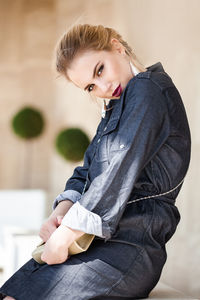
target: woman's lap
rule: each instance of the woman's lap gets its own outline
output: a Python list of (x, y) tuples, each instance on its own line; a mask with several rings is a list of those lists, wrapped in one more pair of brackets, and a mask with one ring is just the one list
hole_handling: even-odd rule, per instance
[[(118, 243), (105, 243), (100, 240), (96, 240), (91, 248), (87, 252), (78, 255), (72, 256), (63, 264), (51, 265), (40, 265), (32, 259), (30, 260), (8, 280), (0, 290), (0, 292), (13, 297), (17, 300), (34, 300), (38, 299), (45, 300), (75, 300), (98, 299), (116, 299), (120, 299), (129, 299), (133, 299), (134, 295), (142, 298), (148, 295), (154, 284), (152, 280), (153, 272), (151, 268), (148, 270), (150, 261), (148, 255), (145, 251), (132, 246)], [(104, 259), (106, 253), (106, 260)]]
[[(128, 230), (125, 223), (121, 222), (119, 230), (114, 240), (105, 242), (101, 239), (95, 238), (92, 244), (86, 252), (70, 257), (65, 263), (54, 265), (40, 265), (32, 259), (29, 261), (8, 280), (0, 290), (0, 292), (13, 297), (17, 300), (62, 300), (113, 299), (136, 299), (147, 297), (150, 292), (158, 281), (164, 264), (166, 260), (165, 246), (160, 244), (161, 238), (158, 239), (158, 230), (161, 225), (155, 217), (155, 212), (154, 206), (142, 215), (132, 218), (133, 213), (129, 207), (126, 214), (130, 214), (132, 220), (128, 226), (130, 230)], [(131, 240), (132, 244), (121, 243), (120, 240), (124, 235), (124, 231), (126, 238)], [(135, 215), (137, 211), (136, 206), (133, 207)], [(164, 230), (160, 231), (160, 234), (165, 235)], [(156, 225), (151, 221), (156, 220)], [(144, 215), (146, 220), (144, 223)], [(138, 232), (142, 233), (139, 236)]]

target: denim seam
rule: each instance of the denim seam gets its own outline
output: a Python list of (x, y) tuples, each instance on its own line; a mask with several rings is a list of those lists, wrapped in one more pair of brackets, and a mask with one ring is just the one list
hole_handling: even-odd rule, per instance
[[(70, 289), (72, 284), (76, 278), (80, 271), (80, 269), (85, 265), (81, 265), (77, 272), (74, 274), (74, 276), (71, 281), (67, 289), (64, 293), (63, 295), (63, 293), (59, 295), (63, 296), (66, 296), (66, 294), (69, 290)], [(65, 272), (62, 277), (63, 278), (66, 274)], [(59, 279), (58, 284), (60, 281)]]
[(169, 173), (166, 168), (161, 159), (157, 156), (156, 157), (156, 158), (162, 166), (162, 167), (166, 174), (169, 181), (169, 189), (171, 189), (173, 187), (171, 179)]
[(147, 227), (143, 235), (142, 241), (142, 245), (144, 249), (144, 242), (146, 235), (149, 230), (150, 226), (152, 225), (155, 213), (155, 201), (153, 198), (153, 209), (151, 218)]
[(110, 291), (109, 289), (107, 293), (106, 291), (106, 295), (109, 295), (114, 288), (120, 284), (120, 283), (123, 279), (124, 278), (130, 273), (130, 271), (133, 267), (136, 262), (138, 257), (143, 253), (145, 249), (144, 244), (144, 240), (147, 233), (152, 223), (154, 217), (155, 211), (155, 201), (153, 201), (153, 209), (151, 218), (143, 235), (142, 242), (142, 244), (143, 248), (139, 251), (137, 256), (136, 257), (133, 262), (128, 269), (119, 279), (116, 283), (111, 286)]
[(118, 286), (125, 277), (129, 274), (130, 270), (134, 265), (136, 263), (137, 259), (141, 254), (143, 251), (144, 253), (144, 249), (141, 249), (138, 253), (138, 254), (131, 265), (130, 266), (127, 271), (123, 274), (122, 275), (118, 280), (117, 282), (113, 284), (110, 288), (105, 294), (108, 295), (111, 293), (114, 288)]
[[(83, 260), (83, 262), (87, 267), (88, 268), (97, 273), (98, 275), (99, 273), (101, 277), (103, 275), (95, 269), (90, 266), (88, 266)], [(112, 283), (114, 284), (106, 290), (105, 289), (105, 294), (108, 295), (109, 295), (109, 294), (112, 289), (112, 288), (116, 283)], [(118, 280), (117, 280), (117, 284), (119, 282), (120, 282), (124, 275), (122, 274)]]
[(155, 168), (154, 167), (153, 160), (151, 160), (151, 166), (153, 178), (154, 184), (157, 190), (157, 185), (155, 173)]

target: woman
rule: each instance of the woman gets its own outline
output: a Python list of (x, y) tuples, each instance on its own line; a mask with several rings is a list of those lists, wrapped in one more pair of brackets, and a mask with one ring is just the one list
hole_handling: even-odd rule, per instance
[[(60, 39), (57, 48), (57, 71), (73, 84), (99, 98), (106, 99), (110, 103), (104, 105), (105, 110), (95, 135), (85, 154), (83, 166), (76, 167), (64, 190), (54, 201), (54, 211), (40, 229), (40, 236), (46, 243), (42, 258), (47, 264), (41, 265), (31, 259), (6, 282), (0, 290), (2, 297), (7, 295), (6, 299), (26, 300), (47, 299), (73, 299), (137, 299), (147, 297), (159, 280), (166, 257), (165, 245), (174, 233), (181, 217), (175, 205), (175, 200), (180, 190), (189, 165), (191, 141), (187, 118), (180, 94), (160, 62), (146, 68), (138, 61), (131, 48), (114, 29), (86, 24), (75, 26)], [(84, 253), (68, 257), (68, 249), (71, 243), (85, 233), (95, 234), (95, 238), (88, 250)]]

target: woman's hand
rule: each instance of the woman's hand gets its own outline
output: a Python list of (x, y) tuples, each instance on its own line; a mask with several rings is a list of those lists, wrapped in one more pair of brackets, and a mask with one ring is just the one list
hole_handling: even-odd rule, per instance
[(84, 234), (85, 233), (77, 230), (70, 229), (69, 227), (62, 225), (60, 225), (52, 234), (51, 236), (45, 244), (43, 253), (41, 257), (41, 259), (45, 262), (50, 265), (53, 264), (58, 264), (62, 263), (67, 260), (68, 256), (68, 249), (71, 244), (78, 238)]
[(39, 235), (43, 241), (44, 242), (46, 242), (61, 223), (63, 216), (50, 216), (43, 224), (41, 227), (39, 234)]
[(65, 200), (61, 202), (60, 202), (52, 213), (48, 218), (43, 224), (41, 227), (39, 234), (39, 235), (43, 241), (43, 242), (47, 242), (47, 241), (55, 230), (56, 230), (61, 223), (62, 219), (73, 204), (74, 203), (69, 200)]

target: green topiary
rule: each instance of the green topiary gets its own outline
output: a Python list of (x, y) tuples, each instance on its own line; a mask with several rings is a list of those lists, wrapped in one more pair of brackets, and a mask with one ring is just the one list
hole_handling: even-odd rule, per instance
[(82, 160), (85, 152), (90, 142), (89, 138), (88, 137), (81, 129), (77, 128), (70, 128), (62, 130), (58, 135), (57, 134), (55, 145), (56, 143), (56, 148), (59, 154), (63, 156), (66, 160), (76, 162)]
[(13, 117), (12, 122), (12, 127), (16, 135), (20, 136), (22, 138), (26, 139), (30, 139), (34, 138), (38, 136), (42, 133), (44, 126), (44, 122), (42, 114), (37, 110), (33, 108), (29, 107), (25, 107), (22, 109)]

